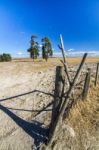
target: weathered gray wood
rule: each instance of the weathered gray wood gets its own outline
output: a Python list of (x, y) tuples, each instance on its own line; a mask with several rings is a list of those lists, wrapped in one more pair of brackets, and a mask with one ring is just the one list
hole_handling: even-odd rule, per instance
[(54, 99), (52, 113), (52, 117), (50, 127), (50, 129), (52, 125), (53, 127), (53, 123), (54, 123), (59, 112), (60, 107), (62, 99), (63, 88), (64, 80), (63, 78), (64, 70), (62, 66), (57, 66), (56, 69), (56, 77), (55, 86)]
[(67, 77), (68, 81), (69, 86), (70, 84), (70, 79), (69, 75), (67, 61), (66, 63), (65, 51), (63, 42), (62, 35), (60, 35), (60, 48), (62, 52), (63, 60), (64, 61), (60, 61), (63, 63)]
[(67, 79), (70, 86), (71, 84), (71, 83), (68, 70), (66, 64), (61, 60), (60, 60), (64, 66), (64, 69), (67, 76)]
[(99, 73), (99, 63), (97, 63), (96, 73), (95, 80), (95, 86), (97, 86), (98, 79)]
[(72, 92), (75, 86), (77, 80), (81, 72), (81, 70), (84, 64), (85, 60), (87, 56), (87, 53), (85, 53), (81, 62), (78, 69), (73, 81), (71, 86), (70, 87), (66, 96), (65, 97), (65, 101), (64, 101), (59, 113), (59, 114), (56, 119), (56, 120), (53, 125), (51, 131), (49, 135), (48, 145), (50, 145), (53, 141), (55, 134), (56, 131), (59, 124), (57, 123), (59, 123), (62, 116), (63, 116), (64, 112), (67, 107), (69, 103), (69, 99)]
[(91, 73), (91, 69), (89, 67), (88, 69), (88, 73), (87, 71), (86, 76), (83, 90), (82, 95), (82, 99), (85, 100), (86, 100), (88, 95), (90, 84)]
[(66, 63), (65, 52), (64, 46), (63, 42), (62, 35), (60, 35), (60, 47), (62, 52), (63, 58), (64, 63)]

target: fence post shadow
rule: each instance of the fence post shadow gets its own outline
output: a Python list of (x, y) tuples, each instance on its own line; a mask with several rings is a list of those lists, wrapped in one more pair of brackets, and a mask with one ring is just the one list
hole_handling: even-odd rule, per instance
[(39, 147), (40, 143), (45, 143), (47, 139), (47, 137), (48, 129), (41, 126), (44, 125), (40, 122), (34, 120), (33, 122), (30, 122), (23, 119), (19, 117), (11, 111), (2, 105), (0, 103), (0, 110), (2, 111), (10, 117), (17, 125), (25, 131), (28, 135), (34, 139), (34, 143), (36, 147)]
[(13, 96), (1, 99), (0, 98), (0, 102), (1, 102), (13, 99), (27, 95), (35, 93), (40, 93), (50, 96), (54, 97), (54, 95), (50, 93), (38, 90), (34, 90), (32, 91), (31, 91), (24, 93)]

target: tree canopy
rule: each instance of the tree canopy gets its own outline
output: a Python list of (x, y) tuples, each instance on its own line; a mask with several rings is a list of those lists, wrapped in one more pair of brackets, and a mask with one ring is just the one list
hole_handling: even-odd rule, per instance
[(49, 57), (53, 55), (53, 52), (51, 43), (49, 38), (48, 37), (44, 37), (43, 39), (42, 37), (42, 44), (43, 42), (42, 47), (42, 55), (43, 59), (45, 59), (47, 61)]
[(35, 39), (38, 37), (35, 35), (33, 35), (31, 36), (30, 47), (27, 51), (30, 52), (30, 58), (34, 59), (33, 60), (37, 58), (39, 55), (39, 45), (37, 41), (36, 43)]
[(13, 60), (12, 59), (11, 55), (10, 54), (2, 53), (4, 54), (0, 55), (0, 62), (5, 62)]

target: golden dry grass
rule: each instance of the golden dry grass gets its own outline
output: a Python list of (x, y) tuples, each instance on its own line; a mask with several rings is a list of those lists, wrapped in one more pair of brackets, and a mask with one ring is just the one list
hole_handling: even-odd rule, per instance
[(73, 149), (82, 150), (88, 149), (93, 150), (91, 149), (98, 150), (99, 148), (99, 84), (97, 88), (92, 85), (90, 91), (89, 90), (89, 95), (87, 99), (87, 100), (82, 101), (80, 98), (76, 105), (71, 108), (68, 118), (65, 120), (65, 124), (68, 124), (74, 130), (75, 136), (76, 137), (75, 140), (70, 138), (70, 137), (65, 140), (67, 144), (68, 142), (69, 146), (71, 142), (72, 143)]
[[(66, 60), (70, 63), (79, 63), (81, 61), (82, 57), (69, 57), (71, 58), (67, 57)], [(99, 57), (87, 57), (87, 58), (86, 62), (90, 63), (94, 63), (99, 62)], [(12, 60), (16, 62), (18, 61), (23, 62), (32, 62), (34, 61), (32, 59), (28, 58), (17, 58), (15, 59)], [(63, 58), (49, 58), (47, 62), (48, 63), (53, 63), (51, 62), (58, 63), (61, 61), (59, 60)], [(44, 59), (38, 58), (40, 59), (36, 59), (34, 62), (35, 63), (45, 62), (44, 63), (46, 62)]]
[[(80, 62), (82, 58), (80, 57), (76, 58), (67, 58), (67, 61), (70, 63), (76, 64), (80, 63)], [(87, 63), (95, 63), (99, 62), (99, 57), (87, 57), (86, 62)]]
[[(28, 58), (25, 58), (21, 59), (12, 59), (14, 60), (10, 63), (16, 63), (27, 64), (25, 63), (32, 65), (34, 70), (34, 71), (38, 71), (39, 70), (40, 71), (48, 69), (54, 67), (58, 65), (62, 65), (61, 64), (60, 60), (63, 58), (49, 58), (47, 62), (46, 61), (42, 59), (38, 59), (33, 62), (33, 60)], [(68, 63), (71, 64), (79, 64), (81, 60), (81, 57), (76, 57), (78, 58), (66, 58)], [(87, 63), (95, 63), (99, 62), (99, 57), (88, 57), (86, 60)]]
[(68, 119), (69, 122), (72, 126), (77, 132), (81, 132), (81, 130), (86, 131), (86, 130), (92, 133), (93, 132), (94, 132), (97, 127), (97, 125), (99, 122), (99, 86), (97, 86), (97, 88), (92, 85), (92, 86), (89, 92), (89, 96), (88, 96), (87, 100), (81, 101), (83, 100), (79, 100), (75, 106), (74, 105), (73, 109), (71, 109)]

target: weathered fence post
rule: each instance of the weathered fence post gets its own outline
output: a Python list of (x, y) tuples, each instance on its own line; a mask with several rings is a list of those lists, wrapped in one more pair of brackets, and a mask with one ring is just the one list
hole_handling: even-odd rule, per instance
[(66, 63), (65, 52), (65, 50), (63, 42), (62, 35), (60, 35), (60, 48), (62, 52), (63, 58), (64, 63)]
[(68, 67), (65, 56), (65, 51), (63, 42), (62, 35), (60, 35), (60, 48), (62, 52), (63, 60), (63, 62), (61, 59), (62, 64), (63, 63), (66, 75), (67, 75), (68, 82), (69, 86), (71, 82), (70, 83), (70, 79), (68, 71)]
[(63, 76), (64, 70), (62, 66), (57, 66), (56, 69), (56, 77), (55, 86), (54, 99), (52, 113), (52, 117), (50, 127), (51, 129), (53, 125), (59, 112), (60, 107), (62, 99), (63, 88), (64, 82)]
[(97, 86), (98, 79), (99, 71), (99, 63), (97, 63), (96, 73), (95, 80), (95, 86)]
[(82, 68), (84, 64), (85, 60), (87, 56), (87, 53), (85, 53), (81, 62), (78, 69), (76, 74), (73, 80), (72, 84), (69, 88), (67, 95), (66, 94), (65, 99), (61, 107), (58, 115), (55, 122), (54, 123), (52, 127), (51, 131), (49, 135), (48, 143), (46, 144), (51, 145), (52, 141), (53, 142), (57, 127), (59, 124), (58, 124), (60, 121), (63, 115), (66, 108), (68, 107), (70, 96), (73, 90), (75, 85), (76, 85), (76, 82), (80, 74)]
[(60, 60), (62, 63), (64, 67), (64, 70), (67, 76), (67, 79), (70, 87), (71, 83), (68, 70), (66, 64), (67, 63), (65, 63), (61, 60)]
[(82, 98), (83, 100), (87, 99), (88, 94), (90, 85), (91, 71), (90, 67), (89, 69), (88, 67), (88, 73), (87, 71), (86, 76), (83, 90), (82, 94)]

